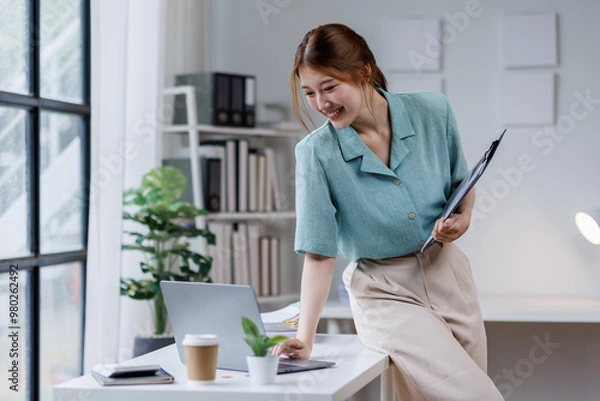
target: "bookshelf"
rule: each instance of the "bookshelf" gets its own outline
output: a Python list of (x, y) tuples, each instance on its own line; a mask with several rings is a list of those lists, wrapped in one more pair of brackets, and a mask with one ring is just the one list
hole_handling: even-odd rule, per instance
[(267, 221), (271, 220), (288, 219), (296, 219), (295, 211), (283, 211), (279, 212), (227, 212), (211, 213), (206, 219), (209, 221), (245, 221), (260, 220)]
[[(199, 149), (205, 141), (245, 141), (253, 145), (284, 141), (288, 141), (288, 145), (276, 146), (277, 149), (296, 144), (306, 133), (300, 130), (282, 130), (267, 128), (249, 128), (216, 126), (198, 123), (196, 112), (196, 95), (194, 86), (177, 86), (164, 89), (165, 104), (169, 104), (169, 98), (179, 95), (184, 95), (187, 124), (166, 124), (161, 127), (163, 147), (174, 149), (189, 148), (189, 161), (191, 188), (193, 202), (198, 208), (206, 209), (204, 202), (201, 155)], [(199, 227), (216, 226), (220, 224), (231, 225), (237, 229), (242, 225), (245, 231), (251, 225), (258, 225), (262, 233), (266, 227), (275, 232), (274, 236), (284, 236), (278, 245), (280, 249), (279, 260), (286, 263), (278, 263), (277, 273), (271, 273), (271, 282), (274, 275), (279, 283), (280, 292), (273, 289), (273, 294), (265, 294), (264, 289), (260, 291), (255, 287), (260, 305), (276, 308), (299, 299), (298, 289), (294, 283), (299, 282), (296, 276), (299, 269), (289, 268), (295, 255), (293, 251), (293, 236), (295, 212), (291, 201), (279, 206), (274, 200), (271, 208), (254, 211), (226, 211), (212, 212), (206, 216), (198, 217), (195, 223)], [(194, 243), (193, 246), (198, 248), (201, 252), (209, 254), (209, 249), (205, 243)], [(293, 153), (291, 157), (285, 152), (286, 161), (293, 160)], [(241, 272), (234, 267), (232, 277)], [(234, 266), (236, 262), (232, 255), (232, 262)], [(224, 233), (218, 232), (217, 238)], [(227, 248), (233, 245), (225, 244)], [(224, 282), (228, 282), (228, 275)], [(236, 240), (232, 239), (231, 244)]]

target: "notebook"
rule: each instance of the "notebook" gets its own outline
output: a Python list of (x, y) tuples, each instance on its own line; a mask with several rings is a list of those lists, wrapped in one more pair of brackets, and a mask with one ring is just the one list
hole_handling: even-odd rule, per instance
[[(182, 341), (187, 333), (200, 334), (216, 334), (219, 338), (219, 345), (217, 367), (225, 370), (248, 371), (246, 357), (253, 352), (244, 340), (244, 335), (241, 323), (241, 316), (247, 317), (256, 323), (261, 333), (265, 332), (254, 290), (250, 286), (244, 285), (189, 282), (166, 281), (160, 283), (181, 362), (185, 364), (185, 356)], [(309, 359), (303, 360), (280, 358), (278, 374), (326, 368), (334, 365), (336, 362)]]

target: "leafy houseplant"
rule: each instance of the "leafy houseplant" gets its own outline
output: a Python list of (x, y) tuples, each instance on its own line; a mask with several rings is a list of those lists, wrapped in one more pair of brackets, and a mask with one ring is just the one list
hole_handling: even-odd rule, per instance
[(242, 326), (245, 336), (244, 340), (252, 349), (254, 356), (261, 357), (267, 356), (270, 348), (282, 342), (286, 341), (288, 337), (281, 335), (270, 337), (260, 333), (256, 324), (250, 319), (246, 317), (242, 317)]
[(245, 335), (244, 339), (251, 348), (254, 355), (247, 355), (247, 361), (252, 384), (257, 385), (269, 384), (274, 382), (277, 372), (278, 361), (279, 359), (278, 355), (269, 355), (269, 349), (275, 345), (288, 339), (288, 337), (280, 335), (270, 337), (260, 333), (255, 323), (250, 319), (242, 316), (242, 327)]
[(153, 306), (154, 334), (158, 336), (167, 334), (167, 313), (160, 285), (161, 280), (176, 281), (211, 282), (209, 274), (212, 262), (212, 258), (193, 251), (185, 238), (204, 237), (209, 245), (215, 243), (215, 236), (207, 229), (195, 227), (194, 220), (197, 216), (208, 215), (207, 211), (198, 208), (191, 203), (178, 201), (187, 183), (185, 175), (178, 169), (168, 166), (158, 166), (144, 175), (139, 187), (123, 191), (123, 206), (128, 207), (135, 207), (135, 212), (124, 210), (122, 219), (137, 223), (145, 228), (143, 231), (123, 231), (135, 241), (122, 245), (122, 250), (132, 250), (142, 252), (145, 260), (139, 263), (141, 271), (150, 277), (142, 279), (121, 278), (120, 293), (136, 300), (152, 300)]

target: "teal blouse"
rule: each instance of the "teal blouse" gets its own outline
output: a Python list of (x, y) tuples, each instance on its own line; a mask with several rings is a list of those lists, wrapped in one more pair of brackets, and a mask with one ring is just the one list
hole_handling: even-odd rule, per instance
[(332, 257), (338, 254), (349, 260), (364, 258), (378, 259), (404, 255), (418, 250), (430, 233), (452, 191), (469, 172), (462, 150), (455, 119), (445, 96), (437, 93), (393, 94), (380, 90), (387, 100), (391, 118), (392, 140), (390, 164), (389, 168), (370, 150), (351, 126), (337, 131), (329, 121), (306, 137), (296, 147), (296, 221), (295, 252), (302, 254), (307, 252)]

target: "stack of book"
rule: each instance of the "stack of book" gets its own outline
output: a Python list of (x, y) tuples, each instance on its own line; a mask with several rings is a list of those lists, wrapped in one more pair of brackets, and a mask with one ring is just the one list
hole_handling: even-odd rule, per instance
[[(259, 212), (282, 211), (285, 206), (285, 196), (274, 150), (268, 146), (260, 149), (250, 148), (248, 140), (242, 139), (223, 140), (202, 142), (198, 150), (200, 166), (204, 208), (210, 212)], [(167, 159), (163, 160), (163, 164), (172, 166), (181, 170), (188, 177), (188, 184), (181, 200), (193, 203), (191, 176), (190, 148), (182, 148), (178, 158)]]
[(232, 284), (251, 285), (258, 296), (272, 296), (280, 294), (280, 241), (278, 237), (261, 235), (261, 223), (236, 223), (212, 222), (207, 226), (216, 236), (216, 245), (209, 247), (209, 253), (213, 260), (211, 272), (211, 277), (214, 282)]
[(261, 318), (265, 331), (268, 336), (283, 335), (290, 337), (295, 337), (297, 332), (300, 310), (300, 302), (298, 301), (275, 311), (261, 313)]

